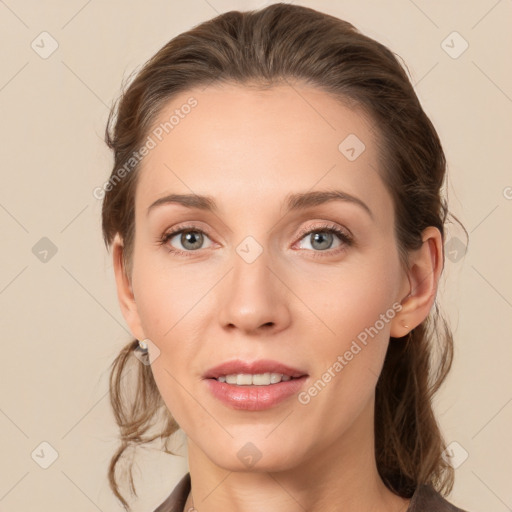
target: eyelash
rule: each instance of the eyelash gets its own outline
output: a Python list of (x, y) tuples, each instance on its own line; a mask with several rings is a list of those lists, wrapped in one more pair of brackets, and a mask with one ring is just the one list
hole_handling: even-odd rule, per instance
[[(319, 232), (326, 233), (324, 232), (332, 233), (338, 236), (343, 245), (333, 250), (317, 251), (313, 251), (313, 257), (319, 257), (332, 256), (345, 251), (347, 247), (351, 247), (354, 243), (353, 237), (346, 231), (332, 224), (325, 224), (311, 229), (305, 228), (300, 231), (298, 235), (300, 241), (307, 235)], [(178, 234), (185, 232), (197, 232), (209, 236), (209, 233), (192, 225), (185, 225), (187, 226), (182, 226), (170, 232), (165, 233), (158, 241), (159, 245), (165, 246), (168, 251), (169, 252), (180, 256), (191, 257), (199, 251), (184, 251), (172, 247), (168, 245), (168, 241)]]

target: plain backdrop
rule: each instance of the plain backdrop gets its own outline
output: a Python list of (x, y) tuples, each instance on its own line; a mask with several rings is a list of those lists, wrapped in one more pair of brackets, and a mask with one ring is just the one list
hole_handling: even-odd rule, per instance
[[(109, 108), (119, 93), (121, 82), (174, 36), (224, 11), (256, 9), (273, 2), (222, 0), (128, 2), (117, 0), (22, 1), (0, 0), (0, 58), (1, 165), (0, 218), (1, 234), (0, 309), (3, 355), (0, 365), (0, 509), (4, 512), (27, 510), (71, 510), (78, 512), (123, 510), (109, 490), (106, 474), (109, 460), (117, 445), (117, 432), (108, 399), (108, 367), (119, 350), (131, 337), (118, 307), (110, 256), (103, 245), (100, 226), (101, 202), (93, 196), (94, 188), (103, 184), (111, 172), (112, 157), (102, 140)], [(470, 512), (504, 511), (512, 509), (511, 464), (512, 389), (510, 368), (512, 349), (512, 294), (511, 251), (512, 175), (511, 171), (512, 111), (512, 2), (508, 0), (445, 1), (399, 0), (327, 1), (294, 1), (348, 20), (364, 33), (387, 45), (405, 61), (418, 96), (442, 139), (448, 162), (447, 191), (451, 208), (471, 234), (467, 249), (461, 228), (450, 224), (447, 237), (447, 261), (438, 296), (455, 333), (455, 359), (452, 371), (434, 403), (444, 434), (456, 458), (456, 483), (449, 500)], [(164, 455), (156, 449), (139, 449), (133, 470), (140, 500), (134, 504), (134, 511), (152, 511), (169, 493), (187, 469), (184, 435), (179, 431), (174, 444), (179, 456)]]

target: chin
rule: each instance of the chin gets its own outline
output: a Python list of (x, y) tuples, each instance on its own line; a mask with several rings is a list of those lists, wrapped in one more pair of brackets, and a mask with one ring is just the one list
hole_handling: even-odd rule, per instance
[(259, 442), (257, 437), (245, 436), (247, 438), (252, 439), (252, 441), (242, 442), (233, 440), (230, 447), (226, 447), (225, 444), (221, 453), (206, 453), (212, 462), (218, 466), (228, 471), (239, 472), (264, 473), (286, 471), (295, 468), (301, 464), (302, 457), (296, 448), (298, 443), (291, 443), (287, 446), (280, 445), (277, 443), (264, 442), (264, 437)]

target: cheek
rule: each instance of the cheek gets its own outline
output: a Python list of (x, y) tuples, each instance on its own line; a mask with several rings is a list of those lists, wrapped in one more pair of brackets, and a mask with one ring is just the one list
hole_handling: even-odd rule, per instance
[(199, 401), (196, 397), (197, 389), (192, 385), (187, 371), (188, 365), (183, 363), (190, 355), (185, 355), (176, 343), (176, 347), (169, 347), (151, 364), (151, 370), (160, 395), (167, 409), (173, 418), (186, 433), (193, 433), (197, 429), (204, 432), (208, 431), (210, 418), (206, 415)]
[[(302, 290), (306, 308), (301, 306), (305, 318), (309, 318), (305, 330), (315, 339), (308, 357), (315, 369), (312, 385), (316, 388), (311, 390), (316, 410), (328, 412), (335, 424), (344, 421), (345, 416), (353, 417), (373, 395), (376, 382), (381, 371), (389, 341), (390, 324), (396, 313), (392, 308), (397, 276), (397, 271), (393, 260), (386, 260), (376, 255), (375, 257), (357, 261), (334, 272), (332, 268), (322, 276), (311, 271), (307, 280), (296, 280), (292, 288)], [(332, 402), (343, 404), (333, 413)]]
[(345, 269), (336, 274), (331, 272), (330, 279), (322, 281), (321, 287), (311, 281), (303, 288), (308, 308), (316, 314), (317, 318), (306, 312), (312, 319), (306, 328), (316, 339), (308, 358), (315, 369), (310, 388), (303, 397), (304, 401), (311, 400), (311, 409), (318, 412), (329, 426), (325, 432), (334, 435), (339, 426), (358, 416), (373, 395), (378, 377), (381, 372), (389, 341), (390, 324), (396, 313), (392, 307), (396, 275), (393, 269), (384, 272), (385, 264), (376, 259), (372, 266), (353, 267), (350, 272)]
[(212, 285), (206, 273), (197, 272), (201, 268), (195, 267), (193, 271), (188, 266), (170, 265), (164, 248), (159, 248), (156, 252), (140, 251), (136, 266), (133, 273), (133, 284), (136, 297), (137, 308), (144, 331), (147, 337), (156, 341), (169, 338), (186, 322), (186, 317), (206, 293)]
[(397, 285), (397, 272), (394, 264), (379, 257), (371, 259), (354, 259), (336, 268), (309, 267), (307, 272), (296, 267), (289, 276), (290, 287), (296, 291), (303, 304), (302, 308), (308, 316), (316, 318), (323, 325), (321, 332), (325, 337), (345, 341), (354, 337), (367, 327), (371, 326), (392, 307)]

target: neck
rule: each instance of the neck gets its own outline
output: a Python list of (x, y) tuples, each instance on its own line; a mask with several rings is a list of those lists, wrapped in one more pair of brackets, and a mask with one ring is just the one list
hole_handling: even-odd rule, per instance
[(299, 511), (318, 512), (328, 512), (342, 509), (346, 512), (406, 512), (410, 501), (394, 494), (386, 487), (378, 474), (375, 457), (373, 425), (373, 400), (346, 432), (331, 445), (316, 451), (308, 458), (304, 459), (298, 467), (280, 471), (229, 471), (214, 464), (197, 445), (187, 437), (189, 468), (191, 479), (191, 489), (184, 511), (211, 512), (221, 510), (228, 512), (238, 511), (249, 512), (295, 512)]

